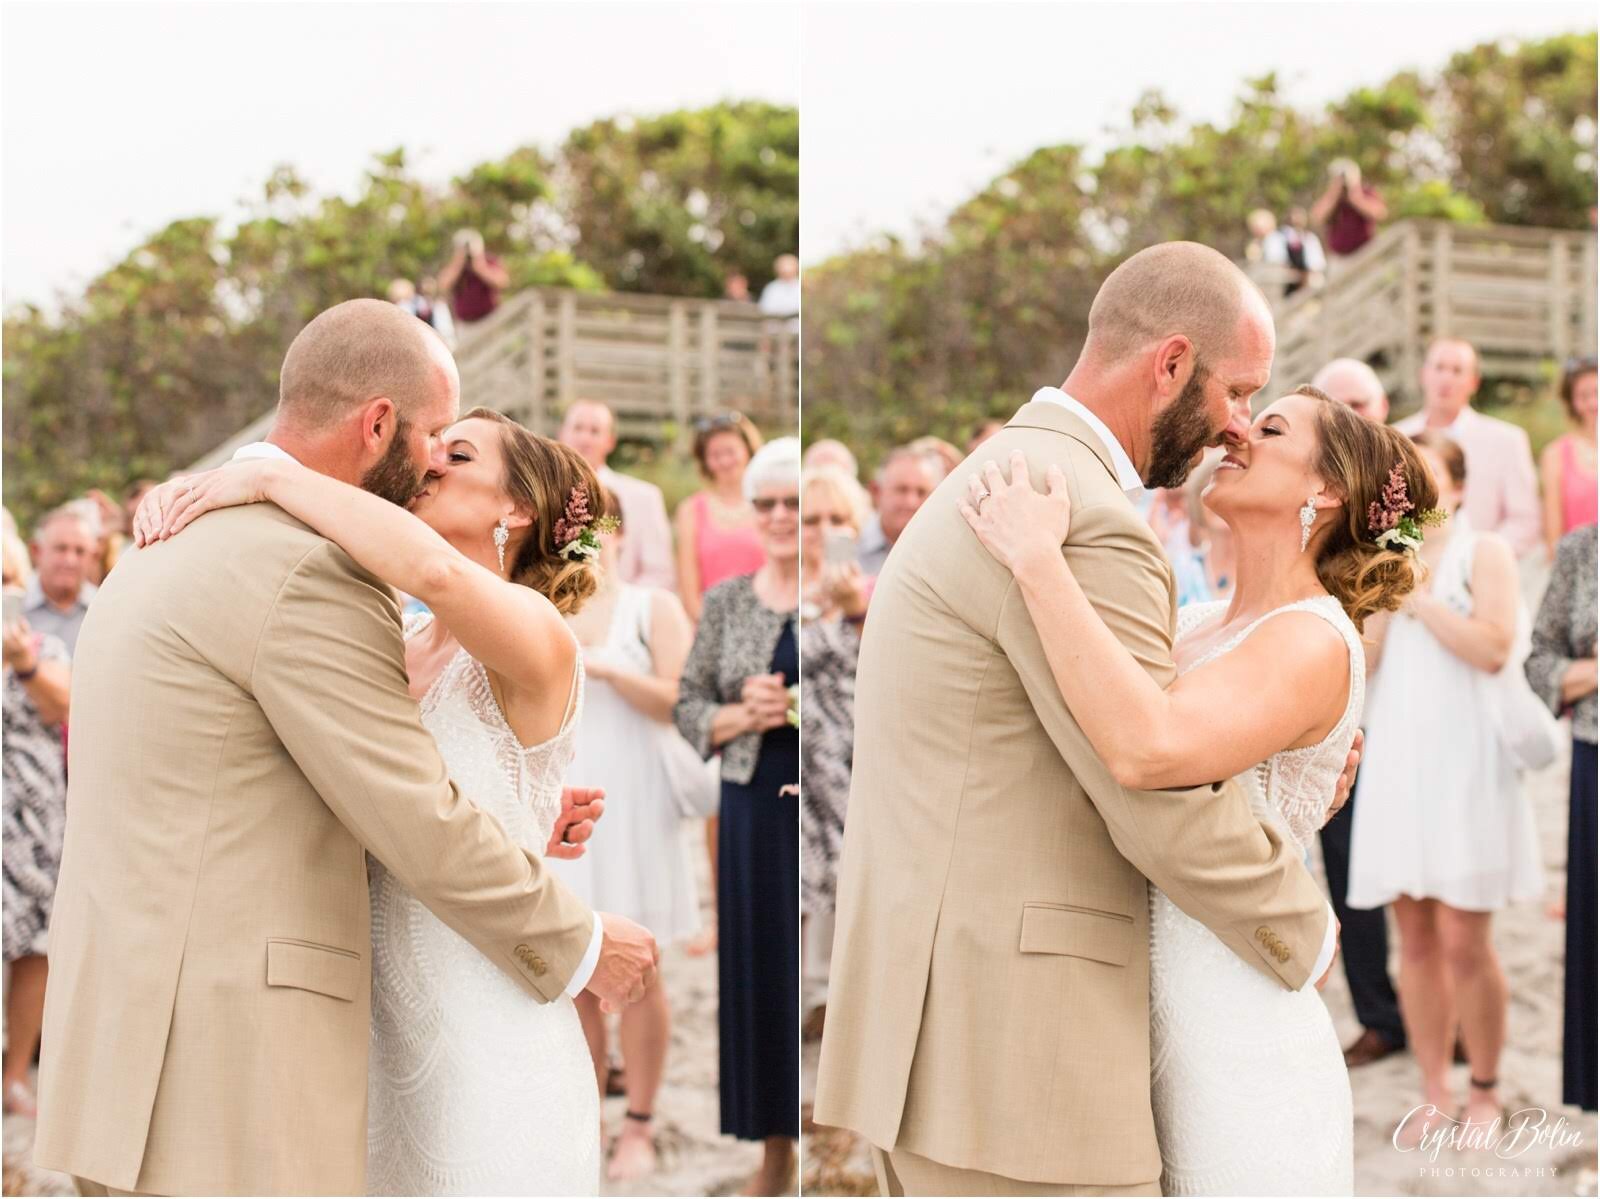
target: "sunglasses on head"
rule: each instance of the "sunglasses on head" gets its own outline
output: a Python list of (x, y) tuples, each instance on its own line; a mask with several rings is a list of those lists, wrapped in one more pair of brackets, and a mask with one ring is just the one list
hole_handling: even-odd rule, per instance
[(753, 508), (759, 513), (764, 515), (769, 514), (780, 504), (789, 512), (798, 512), (801, 503), (798, 495), (780, 497), (758, 497), (751, 501)]
[(703, 434), (714, 430), (733, 429), (739, 428), (745, 422), (742, 413), (735, 411), (719, 414), (714, 416), (697, 418), (693, 424), (696, 431)]

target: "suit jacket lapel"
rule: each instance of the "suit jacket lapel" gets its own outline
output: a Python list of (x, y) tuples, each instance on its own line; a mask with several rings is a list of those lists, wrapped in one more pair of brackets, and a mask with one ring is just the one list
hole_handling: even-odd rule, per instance
[(1072, 412), (1059, 404), (1046, 401), (1034, 401), (1024, 405), (1008, 423), (1007, 427), (1020, 427), (1042, 429), (1058, 433), (1078, 441), (1091, 450), (1111, 478), (1116, 481), (1116, 472), (1108, 450), (1088, 424)]

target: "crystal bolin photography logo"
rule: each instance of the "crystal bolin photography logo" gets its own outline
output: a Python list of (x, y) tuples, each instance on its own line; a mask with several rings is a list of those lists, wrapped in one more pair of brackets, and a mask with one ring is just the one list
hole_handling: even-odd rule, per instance
[[(1488, 1122), (1460, 1120), (1443, 1112), (1432, 1104), (1422, 1104), (1412, 1109), (1398, 1124), (1390, 1140), (1396, 1150), (1407, 1153), (1418, 1152), (1427, 1154), (1430, 1161), (1437, 1161), (1441, 1151), (1484, 1150), (1501, 1160), (1513, 1160), (1534, 1149), (1563, 1150), (1579, 1146), (1583, 1134), (1560, 1115), (1552, 1120), (1545, 1108), (1527, 1107)], [(1414, 1146), (1402, 1144), (1402, 1136), (1415, 1121), (1428, 1126)]]

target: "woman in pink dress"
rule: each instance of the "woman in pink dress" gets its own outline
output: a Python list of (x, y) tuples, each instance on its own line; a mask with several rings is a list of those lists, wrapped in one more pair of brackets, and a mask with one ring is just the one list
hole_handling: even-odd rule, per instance
[[(755, 527), (755, 511), (744, 495), (743, 480), (747, 466), (762, 442), (760, 432), (739, 412), (728, 412), (697, 422), (693, 452), (706, 486), (679, 504), (674, 517), (679, 594), (691, 621), (699, 623), (705, 591), (729, 578), (754, 573), (766, 560)], [(691, 956), (701, 956), (716, 947), (716, 918), (685, 946)], [(714, 815), (706, 820), (706, 841), (712, 876), (712, 894), (716, 895), (718, 820)]]
[(764, 555), (754, 527), (754, 512), (743, 496), (742, 481), (747, 464), (762, 442), (761, 434), (748, 419), (733, 411), (697, 423), (693, 453), (707, 485), (680, 504), (674, 518), (680, 598), (692, 621), (699, 622), (703, 593), (727, 578), (755, 572), (763, 563)]
[(1569, 361), (1563, 373), (1559, 394), (1574, 427), (1551, 442), (1541, 456), (1545, 541), (1553, 560), (1556, 545), (1570, 530), (1596, 522), (1600, 490), (1596, 464), (1597, 394), (1597, 362), (1593, 356)]

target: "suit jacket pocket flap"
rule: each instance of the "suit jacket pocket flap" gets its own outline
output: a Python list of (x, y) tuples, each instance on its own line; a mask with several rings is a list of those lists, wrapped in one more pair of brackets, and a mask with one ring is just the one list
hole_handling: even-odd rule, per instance
[(271, 939), (267, 944), (267, 985), (302, 989), (330, 996), (345, 1001), (354, 1001), (359, 993), (363, 964), (359, 955), (351, 951), (300, 941)]
[(1046, 953), (1081, 957), (1124, 967), (1130, 959), (1134, 935), (1134, 925), (1131, 917), (1063, 906), (1028, 903), (1023, 908), (1020, 948), (1021, 953)]

